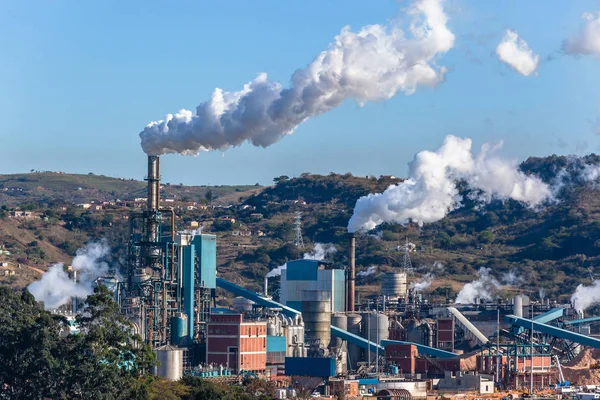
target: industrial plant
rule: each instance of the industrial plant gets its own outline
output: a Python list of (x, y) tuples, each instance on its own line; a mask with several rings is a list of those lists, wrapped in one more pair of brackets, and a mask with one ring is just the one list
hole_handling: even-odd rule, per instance
[[(176, 231), (174, 210), (160, 206), (160, 157), (148, 156), (147, 203), (145, 209), (133, 212), (129, 219), (129, 239), (126, 277), (119, 281), (109, 277), (102, 281), (113, 290), (122, 312), (145, 342), (152, 347), (160, 363), (155, 373), (169, 380), (177, 380), (186, 375), (235, 382), (243, 375), (283, 382), (279, 398), (293, 397), (285, 382), (304, 382), (314, 389), (314, 396), (333, 396), (342, 392), (348, 397), (369, 395), (392, 399), (424, 398), (434, 391), (484, 394), (505, 391), (572, 393), (576, 390), (565, 377), (562, 365), (572, 360), (586, 347), (600, 350), (600, 340), (592, 335), (590, 325), (600, 317), (585, 317), (570, 305), (520, 294), (509, 300), (488, 301), (477, 299), (471, 304), (434, 304), (411, 284), (410, 257), (406, 249), (404, 266), (384, 276), (377, 299), (361, 300), (356, 297), (355, 233), (348, 233), (346, 265), (312, 259), (290, 260), (277, 276), (265, 277), (263, 293), (256, 293), (217, 276), (217, 236), (196, 231)], [(234, 297), (232, 308), (216, 307), (218, 288)], [(278, 279), (281, 288), (278, 302), (268, 295), (268, 279)]]

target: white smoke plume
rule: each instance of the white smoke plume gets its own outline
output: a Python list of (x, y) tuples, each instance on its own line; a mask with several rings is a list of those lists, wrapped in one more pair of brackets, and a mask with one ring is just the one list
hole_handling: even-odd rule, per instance
[(502, 274), (501, 277), (502, 282), (506, 285), (515, 286), (519, 286), (524, 283), (525, 283), (525, 280), (523, 276), (519, 274), (519, 271), (515, 269), (511, 269), (511, 270), (507, 272)]
[(434, 269), (441, 271), (444, 269), (444, 266), (440, 261), (436, 260), (433, 264)]
[(600, 280), (594, 280), (592, 286), (585, 286), (581, 284), (577, 287), (575, 291), (571, 297), (571, 302), (573, 306), (577, 311), (581, 312), (594, 305), (600, 303)]
[(539, 290), (539, 294), (540, 300), (544, 300), (546, 296), (546, 294), (547, 294), (545, 289), (544, 288), (540, 288)]
[(567, 39), (563, 43), (563, 49), (567, 54), (576, 55), (600, 55), (600, 10), (593, 12), (587, 12), (582, 15), (583, 20), (580, 29), (578, 33)]
[(309, 259), (322, 261), (329, 256), (336, 253), (337, 249), (335, 247), (332, 243), (325, 244), (319, 243), (315, 243), (312, 251), (303, 255), (303, 259)]
[(525, 76), (528, 76), (535, 72), (539, 62), (539, 55), (535, 55), (526, 42), (520, 38), (517, 32), (508, 29), (496, 49), (496, 53), (499, 60), (505, 63), (511, 67), (517, 72)]
[(264, 72), (237, 92), (227, 92), (221, 89), (215, 89), (210, 100), (199, 105), (195, 111), (181, 110), (175, 114), (167, 114), (164, 120), (149, 123), (140, 134), (143, 150), (152, 155), (175, 153), (195, 155), (202, 151), (213, 150), (225, 150), (248, 141), (255, 146), (267, 147), (295, 131), (298, 125), (310, 118), (326, 112), (338, 106), (347, 99), (354, 99), (361, 105), (369, 101), (390, 99), (400, 91), (410, 96), (420, 86), (435, 86), (444, 80), (446, 68), (436, 66), (435, 59), (453, 47), (455, 35), (446, 27), (447, 19), (442, 6), (442, 0), (416, 0), (409, 8), (407, 14), (411, 19), (406, 32), (399, 26), (367, 25), (357, 33), (352, 32), (349, 27), (344, 27), (329, 48), (318, 55), (306, 68), (297, 70), (292, 76), (289, 88), (284, 88), (281, 83), (269, 80)]
[(537, 206), (552, 195), (549, 186), (536, 177), (528, 176), (519, 171), (516, 163), (499, 158), (494, 154), (501, 148), (502, 143), (494, 145), (484, 144), (476, 157), (471, 153), (472, 140), (449, 135), (445, 139), (441, 147), (434, 151), (420, 151), (409, 165), (409, 179), (396, 185), (392, 185), (382, 193), (372, 194), (359, 198), (348, 226), (348, 232), (354, 232), (360, 230), (368, 231), (385, 222), (393, 222), (405, 224), (411, 221), (421, 224), (439, 221), (449, 212), (460, 207), (462, 199), (456, 184), (456, 180), (465, 180), (471, 189), (477, 190), (477, 199), (482, 202), (488, 202), (495, 198), (502, 199), (508, 198), (523, 202), (531, 206)]
[(358, 277), (364, 277), (369, 276), (375, 273), (377, 269), (376, 266), (372, 265), (373, 266), (369, 266), (366, 270), (360, 272), (355, 276)]
[[(304, 253), (303, 258), (304, 259), (318, 260), (321, 261), (333, 254), (337, 251), (334, 245), (330, 243), (326, 244), (319, 243), (315, 243), (313, 249), (308, 253)], [(282, 271), (287, 268), (287, 263), (272, 269), (266, 276), (268, 278), (280, 276)]]
[(490, 275), (490, 268), (481, 267), (477, 273), (478, 279), (469, 283), (465, 284), (457, 296), (455, 303), (460, 304), (473, 304), (477, 298), (488, 301), (493, 299), (493, 296), (496, 291), (502, 288), (502, 285), (494, 277)]
[(78, 250), (75, 257), (72, 262), (72, 269), (78, 272), (78, 282), (71, 280), (63, 269), (63, 264), (52, 265), (39, 281), (32, 282), (28, 287), (29, 292), (34, 296), (37, 301), (43, 301), (45, 309), (54, 309), (68, 303), (73, 298), (86, 299), (89, 295), (93, 293), (94, 281), (108, 272), (109, 266), (101, 260), (109, 253), (110, 249), (105, 242), (88, 243), (84, 248)]
[(275, 268), (269, 272), (266, 276), (266, 278), (276, 277), (281, 275), (282, 271), (287, 268), (287, 264), (288, 263), (284, 264)]
[(600, 165), (596, 165), (586, 164), (581, 174), (582, 177), (585, 181), (593, 183), (600, 181)]
[(416, 281), (415, 281), (410, 284), (410, 288), (414, 289), (416, 291), (422, 291), (426, 289), (431, 286), (433, 279), (435, 279), (435, 275), (434, 275), (430, 273), (426, 273), (420, 280)]

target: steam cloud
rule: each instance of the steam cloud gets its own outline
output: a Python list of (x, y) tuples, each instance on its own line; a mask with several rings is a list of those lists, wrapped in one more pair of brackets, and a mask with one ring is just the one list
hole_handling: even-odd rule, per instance
[(470, 187), (478, 191), (477, 200), (488, 203), (495, 198), (504, 199), (508, 198), (523, 202), (531, 206), (538, 205), (551, 196), (550, 188), (537, 177), (527, 176), (518, 170), (516, 163), (507, 161), (497, 157), (494, 153), (501, 149), (502, 143), (494, 145), (484, 144), (475, 158), (471, 151), (472, 143), (470, 139), (448, 135), (441, 146), (435, 151), (420, 151), (409, 165), (409, 174), (410, 178), (396, 185), (392, 185), (382, 193), (372, 194), (359, 198), (348, 226), (348, 232), (363, 230), (368, 231), (385, 222), (394, 222), (404, 224), (412, 220), (420, 224), (434, 222), (441, 219), (449, 212), (460, 207), (462, 199), (456, 185), (456, 180), (465, 180)]
[(525, 280), (522, 275), (520, 275), (516, 269), (511, 269), (509, 272), (502, 274), (501, 278), (503, 282), (507, 285), (515, 286), (519, 286), (524, 283), (525, 283)]
[(187, 155), (195, 155), (202, 151), (215, 150), (225, 150), (248, 141), (255, 146), (267, 147), (293, 132), (298, 125), (310, 118), (333, 109), (347, 99), (354, 99), (361, 105), (367, 102), (392, 98), (400, 91), (410, 96), (420, 86), (435, 86), (444, 80), (446, 68), (435, 65), (435, 58), (453, 48), (454, 34), (446, 27), (447, 19), (442, 6), (442, 0), (416, 0), (407, 11), (411, 19), (407, 34), (398, 26), (369, 25), (364, 27), (357, 33), (351, 32), (349, 27), (344, 27), (329, 48), (318, 55), (306, 68), (297, 70), (292, 76), (289, 88), (284, 88), (280, 83), (269, 80), (264, 72), (237, 92), (227, 92), (217, 88), (212, 94), (211, 99), (197, 106), (195, 115), (191, 110), (181, 110), (175, 114), (167, 114), (164, 120), (149, 123), (140, 134), (143, 150), (149, 154), (179, 153)]
[(303, 255), (303, 259), (323, 260), (329, 256), (334, 254), (337, 250), (332, 243), (325, 244), (319, 243), (315, 243), (312, 251)]
[(563, 42), (563, 49), (567, 54), (576, 55), (600, 55), (600, 11), (596, 11), (594, 12), (587, 12), (582, 15), (583, 22), (578, 33)]
[(576, 288), (576, 290), (571, 297), (571, 302), (576, 310), (581, 312), (585, 310), (593, 305), (600, 303), (600, 280), (594, 280), (592, 286), (585, 286), (581, 284)]
[(477, 273), (479, 278), (472, 282), (465, 284), (457, 296), (455, 303), (460, 304), (473, 304), (477, 298), (488, 301), (493, 299), (493, 294), (502, 287), (499, 281), (490, 275), (490, 268), (481, 267)]
[(95, 280), (108, 272), (109, 266), (101, 260), (109, 253), (110, 249), (105, 242), (88, 243), (84, 248), (78, 250), (75, 257), (72, 262), (72, 269), (79, 272), (77, 283), (69, 278), (68, 275), (63, 269), (63, 263), (52, 265), (39, 281), (32, 282), (28, 287), (29, 292), (34, 296), (37, 301), (43, 301), (45, 309), (55, 309), (67, 303), (73, 298), (77, 298), (84, 299), (93, 293), (93, 285)]
[(364, 277), (369, 276), (375, 273), (376, 271), (376, 266), (372, 265), (373, 266), (369, 266), (366, 270), (360, 272), (355, 276), (360, 277)]
[[(320, 261), (333, 254), (337, 251), (334, 245), (330, 243), (329, 244), (315, 243), (313, 249), (308, 253), (304, 253), (303, 259), (307, 259), (318, 260)], [(282, 271), (287, 268), (287, 263), (272, 269), (266, 276), (268, 278), (280, 276)]]
[(426, 289), (430, 286), (431, 286), (432, 282), (435, 277), (432, 273), (426, 273), (419, 281), (415, 281), (410, 284), (410, 288), (412, 288), (416, 291), (422, 291)]
[(518, 33), (511, 30), (506, 30), (505, 34), (502, 40), (498, 45), (496, 49), (496, 53), (499, 59), (511, 67), (516, 71), (524, 76), (528, 76), (536, 70), (539, 60), (539, 55), (534, 55), (533, 52), (525, 41), (519, 37)]

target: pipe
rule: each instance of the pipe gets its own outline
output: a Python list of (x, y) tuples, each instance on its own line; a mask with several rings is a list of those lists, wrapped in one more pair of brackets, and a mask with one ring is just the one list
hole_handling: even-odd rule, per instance
[(264, 295), (265, 297), (268, 296), (268, 277), (265, 276), (264, 281)]
[(172, 209), (160, 209), (159, 211), (168, 213), (170, 214), (171, 236), (171, 252), (170, 257), (171, 255), (171, 282), (174, 282), (175, 274), (175, 268), (174, 264), (175, 254), (174, 255), (175, 249), (175, 217), (174, 210)]
[(349, 244), (348, 251), (349, 267), (347, 279), (348, 280), (347, 289), (347, 311), (351, 312), (355, 312), (355, 253), (356, 237), (354, 233), (349, 233)]

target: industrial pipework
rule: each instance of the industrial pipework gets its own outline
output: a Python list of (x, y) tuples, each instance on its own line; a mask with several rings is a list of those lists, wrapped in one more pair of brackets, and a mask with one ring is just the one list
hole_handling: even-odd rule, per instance
[(347, 274), (347, 295), (346, 310), (349, 312), (355, 312), (355, 257), (356, 235), (353, 233), (349, 233), (348, 260), (349, 264)]

